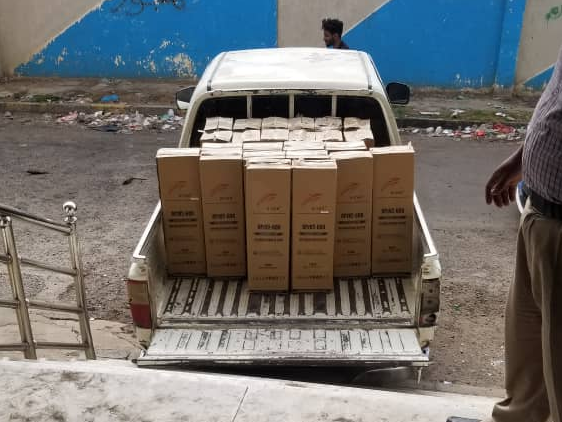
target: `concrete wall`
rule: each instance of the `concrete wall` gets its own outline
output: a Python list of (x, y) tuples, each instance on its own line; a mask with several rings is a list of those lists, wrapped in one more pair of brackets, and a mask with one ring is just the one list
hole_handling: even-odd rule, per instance
[(551, 0), (535, 0), (527, 2), (527, 7), (525, 12), (517, 70), (517, 76), (516, 81), (517, 85), (524, 86), (534, 89), (542, 89), (549, 79), (552, 73), (552, 67), (555, 62), (562, 43), (562, 2)]
[(344, 38), (351, 48), (365, 50), (373, 56), (385, 81), (398, 80), (417, 86), (460, 88), (512, 87), (518, 85), (541, 89), (550, 76), (562, 36), (562, 5), (553, 4), (556, 0), (224, 0), (0, 0), (0, 65), (5, 72), (31, 76), (132, 77), (175, 77), (200, 75), (211, 58), (222, 50), (282, 46), (322, 46), (321, 19), (326, 16), (337, 17), (345, 21)]
[(379, 66), (379, 70), (383, 78), (403, 81), (412, 85), (433, 86), (452, 88), (470, 87), (475, 88), (490, 87), (496, 84), (507, 86), (513, 84), (506, 75), (515, 74), (515, 61), (510, 69), (506, 66), (504, 57), (517, 56), (518, 41), (505, 36), (506, 31), (514, 31), (518, 23), (513, 17), (525, 0), (392, 0), (385, 3), (368, 17), (349, 31), (344, 37), (351, 46), (369, 51)]
[(345, 22), (344, 40), (353, 48), (368, 51), (378, 65), (384, 80), (399, 80), (414, 85), (447, 87), (451, 88), (468, 87), (512, 86), (515, 78), (516, 64), (525, 0), (348, 0), (344, 2), (333, 0), (278, 0), (280, 46), (321, 45), (320, 20), (326, 16), (337, 16)]
[(30, 61), (22, 60), (14, 73), (31, 76), (96, 77), (192, 77), (199, 75), (213, 56), (224, 50), (264, 47), (273, 47), (277, 45), (277, 0), (240, 0), (234, 1), (204, 0), (106, 0), (99, 7), (94, 9), (53, 39), (45, 48), (36, 50)]
[(82, 17), (100, 4), (102, 0), (20, 0), (14, 1), (0, 0), (0, 67), (0, 73), (11, 73), (15, 67), (30, 60), (34, 53), (38, 51)]

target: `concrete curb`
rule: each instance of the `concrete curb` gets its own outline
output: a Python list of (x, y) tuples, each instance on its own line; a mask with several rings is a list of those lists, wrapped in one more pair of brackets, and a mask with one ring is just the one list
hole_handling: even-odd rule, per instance
[[(31, 113), (44, 114), (44, 113), (65, 115), (71, 112), (75, 111), (87, 113), (93, 113), (97, 111), (118, 112), (134, 113), (136, 111), (144, 115), (161, 115), (171, 108), (175, 111), (175, 106), (171, 105), (155, 104), (130, 104), (124, 103), (110, 104), (96, 103), (86, 104), (64, 103), (36, 103), (30, 102), (0, 101), (0, 114), (8, 111), (15, 113)], [(397, 119), (397, 123), (400, 128), (412, 127), (423, 128), (436, 127), (440, 126), (446, 129), (452, 129), (463, 128), (470, 126), (492, 123), (488, 121), (464, 120), (451, 119), (430, 118), (403, 117)], [(518, 127), (527, 127), (527, 122), (508, 122), (509, 126)]]
[[(259, 422), (297, 421), (308, 422), (323, 420), (341, 421), (402, 422), (427, 422), (444, 421), (451, 415), (482, 419), (489, 414), (496, 398), (433, 392), (420, 394), (416, 391), (396, 392), (385, 390), (375, 390), (237, 376), (198, 373), (182, 371), (150, 370), (119, 362), (62, 362), (0, 361), (0, 375), (3, 381), (0, 386), (0, 420), (8, 420), (15, 414), (22, 417), (32, 415), (38, 420), (116, 420), (129, 421), (144, 420), (170, 422), (180, 420)], [(30, 390), (34, 399), (30, 401)]]

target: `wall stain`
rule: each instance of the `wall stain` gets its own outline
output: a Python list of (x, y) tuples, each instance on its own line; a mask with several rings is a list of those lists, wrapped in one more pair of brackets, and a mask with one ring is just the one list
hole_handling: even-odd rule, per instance
[(114, 62), (116, 67), (119, 67), (120, 65), (124, 65), (126, 64), (121, 55), (117, 55), (115, 58)]
[(157, 12), (161, 6), (173, 6), (177, 10), (184, 10), (186, 5), (186, 0), (121, 0), (117, 5), (111, 9), (111, 13), (123, 13), (129, 16), (136, 16), (142, 14), (147, 8), (152, 9)]
[(186, 54), (182, 53), (179, 53), (174, 56), (165, 58), (166, 62), (170, 63), (172, 67), (173, 72), (179, 77), (195, 77), (194, 67), (193, 63), (190, 57)]
[(65, 58), (68, 54), (67, 47), (63, 48), (60, 54), (57, 58), (56, 60), (56, 64), (59, 65), (65, 60)]
[(545, 16), (546, 21), (549, 22), (553, 20), (556, 20), (562, 17), (562, 5), (558, 5), (560, 6), (553, 6)]

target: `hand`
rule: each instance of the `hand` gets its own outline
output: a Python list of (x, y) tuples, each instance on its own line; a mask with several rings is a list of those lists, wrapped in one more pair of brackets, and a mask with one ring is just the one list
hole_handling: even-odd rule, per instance
[(495, 170), (486, 186), (486, 202), (490, 205), (493, 201), (498, 207), (507, 206), (516, 199), (516, 193), (517, 185), (522, 177), (522, 154), (523, 146), (520, 149), (506, 160)]

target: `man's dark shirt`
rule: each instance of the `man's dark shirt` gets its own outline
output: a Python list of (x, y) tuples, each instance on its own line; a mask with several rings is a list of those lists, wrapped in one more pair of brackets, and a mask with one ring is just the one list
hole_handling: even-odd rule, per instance
[(349, 49), (349, 46), (342, 40), (339, 47), (335, 47), (333, 48), (340, 49)]

